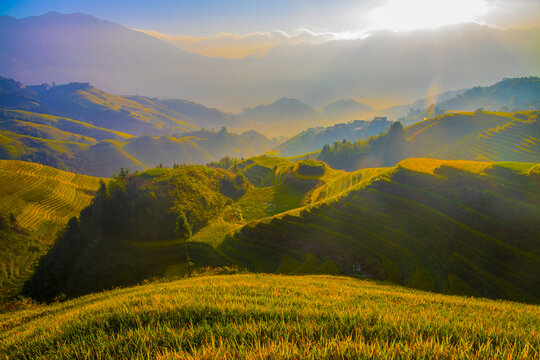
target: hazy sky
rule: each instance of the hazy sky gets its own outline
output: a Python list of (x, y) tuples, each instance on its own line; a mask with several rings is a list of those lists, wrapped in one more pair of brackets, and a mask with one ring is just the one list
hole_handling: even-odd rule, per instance
[[(540, 0), (276, 0), (192, 0), (36, 0), (18, 1), (2, 0), (0, 4), (0, 13), (20, 18), (52, 12), (67, 13), (80, 12), (148, 33), (191, 53), (177, 52), (167, 45), (144, 36), (129, 34), (127, 42), (116, 43), (114, 38), (96, 38), (89, 31), (86, 38), (79, 32), (89, 30), (54, 32), (63, 15), (48, 16), (53, 22), (34, 35), (25, 39), (25, 33), (4, 35), (5, 45), (11, 44), (13, 49), (0, 59), (2, 74), (27, 83), (87, 81), (110, 92), (191, 99), (229, 111), (240, 111), (243, 107), (269, 103), (283, 96), (298, 98), (318, 108), (336, 99), (353, 98), (376, 107), (408, 102), (429, 94), (479, 85), (490, 85), (506, 77), (539, 75)], [(32, 56), (37, 49), (48, 54), (46, 58)], [(19, 57), (21, 48), (28, 49), (27, 56)], [(533, 26), (537, 29), (500, 29)], [(81, 41), (81, 48), (72, 47)]]
[(505, 27), (538, 25), (540, 18), (540, 0), (532, 0), (354, 0), (252, 0), (248, 1), (230, 0), (113, 0), (29, 0), (21, 1), (3, 0), (0, 5), (0, 12), (17, 18), (43, 14), (52, 11), (65, 13), (78, 12), (86, 13), (130, 27), (174, 35), (209, 36), (225, 32), (243, 34), (259, 31), (269, 32), (281, 29), (289, 33), (305, 28), (315, 32), (360, 33), (368, 29), (379, 28), (390, 28), (396, 30), (433, 26), (438, 24), (474, 21)]

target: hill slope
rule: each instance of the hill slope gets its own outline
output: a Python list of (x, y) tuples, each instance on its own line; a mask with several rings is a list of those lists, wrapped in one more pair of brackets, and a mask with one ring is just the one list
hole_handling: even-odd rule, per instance
[[(178, 215), (185, 212), (195, 234), (219, 214), (228, 213), (231, 222), (237, 218), (231, 208), (232, 199), (242, 195), (249, 185), (226, 171), (199, 166), (188, 166), (175, 169), (153, 169), (137, 174), (122, 174), (107, 185), (103, 184), (90, 206), (83, 210), (79, 218), (70, 220), (66, 231), (60, 235), (54, 246), (42, 260), (30, 282), (26, 284), (25, 292), (37, 298), (51, 300), (62, 293), (70, 297), (120, 285), (131, 285), (151, 277), (185, 271), (185, 256), (183, 243), (176, 238), (175, 232)], [(228, 261), (209, 245), (193, 243), (189, 252), (193, 262), (199, 266), (224, 265)]]
[(28, 86), (11, 79), (0, 77), (0, 92), (4, 95), (0, 101), (0, 107), (10, 109), (23, 110), (74, 119), (91, 125), (134, 135), (151, 134), (162, 134), (172, 131), (183, 131), (197, 129), (197, 125), (181, 113), (168, 109), (156, 100), (142, 97), (135, 97), (129, 98), (111, 94), (94, 87), (88, 83), (71, 83), (55, 86), (46, 85)]
[(80, 210), (89, 204), (102, 179), (62, 171), (49, 167), (34, 163), (15, 161), (0, 160), (0, 211), (4, 213), (13, 213), (21, 227), (27, 228), (47, 238), (52, 236), (72, 217), (79, 214)]
[(460, 357), (478, 359), (509, 358), (532, 359), (538, 357), (540, 310), (537, 306), (433, 294), (349, 278), (324, 276), (223, 275), (192, 278), (173, 282), (151, 284), (96, 294), (62, 303), (36, 307), (0, 315), (0, 356), (12, 359), (41, 358), (164, 358), (207, 359), (239, 358), (254, 359), (335, 359), (428, 358), (447, 359)]
[[(221, 245), (220, 251), (255, 271), (295, 273), (332, 272), (359, 273), (365, 276), (386, 279), (409, 286), (441, 292), (514, 299), (536, 302), (540, 301), (540, 249), (537, 242), (540, 234), (536, 225), (540, 216), (538, 207), (540, 190), (537, 164), (470, 162), (413, 159), (404, 161), (395, 168), (373, 174), (367, 169), (329, 183), (314, 191), (312, 199), (330, 199), (305, 208), (288, 212), (248, 224)], [(364, 180), (340, 193), (338, 184), (350, 184), (365, 176)]]
[(0, 214), (8, 215), (12, 214), (21, 228), (27, 230), (6, 233), (2, 237), (2, 244), (0, 252), (0, 297), (9, 293), (14, 293), (21, 287), (23, 282), (31, 275), (36, 259), (43, 255), (56, 237), (56, 232), (65, 226), (70, 218), (79, 214), (81, 210), (88, 205), (99, 186), (100, 179), (69, 173), (33, 163), (0, 160)]

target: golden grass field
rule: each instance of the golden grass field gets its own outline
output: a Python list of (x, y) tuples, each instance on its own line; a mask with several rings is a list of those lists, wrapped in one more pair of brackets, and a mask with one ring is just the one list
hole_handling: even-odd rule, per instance
[(94, 294), (62, 303), (28, 306), (24, 309), (0, 315), (0, 357), (7, 359), (206, 359), (530, 359), (538, 358), (540, 341), (540, 306), (436, 294), (346, 277), (324, 276), (297, 276), (241, 274), (237, 275), (201, 276), (169, 282), (154, 283)]

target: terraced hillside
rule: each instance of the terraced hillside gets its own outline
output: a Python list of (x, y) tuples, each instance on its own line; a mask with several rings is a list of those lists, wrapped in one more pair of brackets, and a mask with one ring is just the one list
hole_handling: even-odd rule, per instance
[[(61, 292), (73, 296), (117, 285), (133, 284), (148, 278), (182, 274), (186, 269), (183, 247), (174, 237), (175, 215), (179, 210), (187, 213), (195, 233), (188, 247), (196, 266), (235, 264), (255, 272), (349, 274), (385, 280), (431, 291), (535, 302), (540, 302), (540, 256), (539, 239), (540, 166), (534, 163), (500, 163), (422, 159), (404, 160), (397, 167), (365, 169), (350, 173), (332, 169), (322, 162), (310, 160), (293, 163), (281, 158), (259, 157), (236, 163), (229, 172), (201, 167), (160, 169), (129, 176), (102, 194), (106, 200), (102, 205), (100, 201), (84, 211), (80, 222), (74, 222), (56, 250), (50, 253), (28, 288), (28, 294), (49, 301)], [(61, 279), (50, 285), (45, 279)], [(50, 275), (59, 271), (64, 275)]]
[(515, 114), (509, 118), (506, 122), (477, 133), (469, 135), (459, 140), (454, 144), (435, 151), (429, 157), (451, 159), (473, 159), (491, 161), (509, 161), (538, 162), (540, 158), (540, 121), (538, 121), (538, 112), (532, 113)]
[(252, 274), (196, 277), (172, 282), (150, 284), (95, 294), (64, 302), (32, 307), (0, 315), (0, 358), (16, 359), (85, 358), (117, 359), (121, 358), (144, 359), (377, 359), (534, 359), (539, 357), (540, 327), (540, 308), (534, 305), (435, 294), (345, 277), (321, 276), (293, 276)]
[[(254, 271), (293, 273), (355, 273), (366, 277), (383, 279), (417, 288), (452, 294), (460, 294), (540, 302), (540, 248), (538, 242), (540, 230), (537, 225), (540, 218), (540, 166), (535, 164), (499, 163), (413, 159), (401, 162), (397, 167), (377, 170), (364, 169), (316, 189), (318, 194), (327, 194), (326, 200), (265, 219), (249, 223), (220, 245), (220, 251)], [(339, 183), (344, 181), (359, 182), (340, 192)], [(333, 185), (338, 196), (331, 197)]]
[(336, 142), (331, 146), (324, 146), (318, 158), (336, 169), (354, 170), (369, 167), (394, 166), (398, 162), (406, 158), (425, 157), (453, 160), (540, 162), (540, 111), (533, 111), (510, 113), (475, 111), (444, 114), (415, 124), (403, 129), (397, 121), (386, 132), (376, 137), (372, 137), (364, 141), (351, 141)]
[(8, 215), (12, 214), (18, 223), (26, 232), (17, 232), (13, 234), (4, 234), (0, 251), (0, 292), (4, 294), (14, 292), (22, 286), (22, 282), (31, 274), (37, 258), (42, 255), (52, 243), (58, 230), (62, 229), (71, 217), (77, 216), (82, 209), (89, 205), (102, 179), (86, 176), (73, 174), (38, 164), (18, 161), (0, 160), (0, 214)]
[(70, 221), (68, 228), (41, 263), (35, 275), (29, 283), (25, 292), (34, 297), (49, 301), (62, 293), (73, 296), (120, 285), (131, 285), (148, 278), (183, 274), (186, 270), (184, 244), (175, 237), (176, 220), (179, 213), (185, 213), (193, 229), (194, 236), (188, 246), (191, 260), (196, 266), (225, 265), (236, 262), (217, 250), (226, 235), (249, 221), (269, 216), (302, 206), (310, 202), (312, 192), (321, 185), (345, 174), (341, 171), (332, 170), (323, 163), (316, 161), (306, 161), (294, 163), (271, 158), (261, 157), (241, 165), (249, 173), (248, 167), (256, 163), (263, 169), (279, 171), (274, 162), (280, 162), (280, 181), (269, 187), (253, 187), (237, 166), (238, 174), (200, 166), (182, 166), (176, 169), (157, 168), (136, 174), (125, 174), (110, 182), (108, 186), (99, 190), (92, 204), (81, 212), (80, 221)]
[[(110, 183), (107, 189), (100, 190), (92, 205), (81, 213), (80, 222), (73, 221), (46, 258), (28, 288), (28, 293), (42, 299), (50, 300), (62, 293), (72, 296), (118, 285), (130, 285), (151, 277), (171, 276), (181, 274), (186, 271), (183, 243), (176, 240), (174, 232), (176, 217), (180, 211), (186, 213), (194, 233), (189, 249), (191, 259), (198, 266), (230, 264), (236, 262), (217, 250), (226, 235), (249, 221), (266, 217), (303, 206), (311, 202), (312, 197), (325, 197), (322, 193), (315, 195), (314, 191), (324, 184), (346, 174), (342, 171), (336, 171), (317, 161), (306, 161), (294, 163), (276, 158), (260, 157), (237, 165), (237, 174), (221, 170), (198, 166), (182, 166), (176, 169), (158, 168), (135, 174), (125, 174)], [(264, 187), (251, 185), (240, 169), (244, 168), (249, 175), (253, 163), (262, 169), (279, 172), (279, 179), (274, 186)]]
[(18, 134), (36, 137), (38, 138), (94, 144), (99, 141), (106, 140), (124, 141), (134, 137), (129, 134), (98, 127), (79, 121), (64, 117), (55, 116), (27, 111), (17, 110), (0, 109), (0, 127), (3, 131), (7, 131)]
[(4, 213), (13, 213), (20, 225), (46, 238), (50, 238), (57, 231), (72, 217), (78, 215), (81, 209), (89, 204), (99, 186), (101, 179), (62, 171), (38, 164), (19, 161), (0, 160), (0, 211)]

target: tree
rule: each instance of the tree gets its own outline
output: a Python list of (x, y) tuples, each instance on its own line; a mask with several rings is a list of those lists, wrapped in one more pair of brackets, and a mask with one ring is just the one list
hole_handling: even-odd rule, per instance
[(192, 234), (191, 227), (184, 213), (179, 213), (176, 224), (176, 232), (179, 240), (183, 241), (185, 252), (185, 259), (187, 264), (187, 268), (188, 276), (191, 276), (191, 268), (190, 259), (188, 251), (188, 247), (187, 242), (191, 238)]

